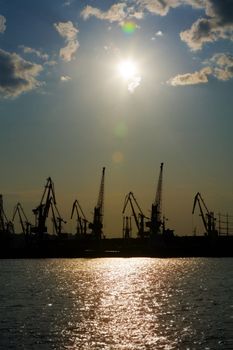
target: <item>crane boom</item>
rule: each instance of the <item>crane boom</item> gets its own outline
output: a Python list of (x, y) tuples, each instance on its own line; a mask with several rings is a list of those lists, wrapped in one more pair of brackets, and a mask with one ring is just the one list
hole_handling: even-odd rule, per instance
[[(204, 227), (208, 236), (212, 236), (217, 234), (217, 232), (215, 226), (215, 222), (214, 213), (209, 211), (207, 207), (203, 198), (199, 192), (195, 195), (193, 205), (192, 214), (194, 214), (197, 202), (199, 207), (200, 212), (200, 216), (201, 216)], [(205, 214), (204, 212), (204, 208), (206, 212)]]
[(18, 214), (19, 220), (21, 226), (22, 232), (23, 234), (28, 235), (30, 230), (31, 224), (28, 220), (26, 215), (21, 204), (18, 202), (16, 205), (13, 213), (12, 222), (14, 222), (16, 215), (17, 214)]
[(132, 192), (129, 192), (126, 196), (125, 198), (124, 205), (123, 209), (122, 214), (124, 214), (127, 206), (129, 202), (131, 208), (134, 219), (138, 230), (140, 229), (140, 227), (138, 217), (135, 210), (131, 197), (133, 198), (134, 202), (136, 203), (138, 202), (135, 202), (135, 198)]
[(153, 206), (157, 206), (157, 209), (159, 213), (161, 219), (162, 202), (162, 193), (163, 177), (163, 164), (165, 163), (161, 163), (160, 168), (159, 178), (158, 181), (156, 193), (155, 200), (153, 204), (155, 205)]
[(79, 209), (84, 219), (86, 220), (86, 218), (81, 206), (77, 199), (76, 199), (73, 204), (71, 215), (71, 219), (72, 219), (75, 209), (78, 214), (79, 214)]
[(75, 211), (77, 215), (77, 223), (76, 234), (86, 234), (87, 232), (87, 226), (88, 220), (87, 220), (83, 211), (80, 204), (77, 199), (76, 199), (73, 204), (72, 208), (71, 217), (72, 220), (73, 216)]
[(101, 221), (102, 223), (104, 211), (104, 189), (105, 173), (105, 167), (103, 167), (102, 172), (101, 182), (100, 187), (98, 199), (97, 204), (97, 209), (98, 207), (100, 211)]
[[(134, 192), (129, 192), (126, 196), (124, 202), (124, 204), (122, 214), (124, 215), (126, 209), (129, 202), (133, 217), (135, 221), (136, 226), (138, 230), (138, 236), (143, 237), (144, 237), (144, 219), (146, 218), (142, 211), (142, 210), (137, 201), (133, 193)], [(123, 231), (125, 226), (124, 223), (128, 220), (128, 216), (123, 216)], [(135, 205), (139, 212), (138, 214), (137, 214), (135, 209)]]
[(55, 230), (57, 234), (61, 234), (61, 222), (66, 223), (61, 217), (61, 216), (56, 205), (56, 200), (55, 193), (54, 184), (50, 176), (47, 180), (43, 193), (39, 206), (37, 208), (33, 209), (33, 213), (35, 214), (36, 222), (36, 224), (32, 231), (39, 234), (47, 233), (46, 221), (48, 217), (50, 209), (52, 213)]

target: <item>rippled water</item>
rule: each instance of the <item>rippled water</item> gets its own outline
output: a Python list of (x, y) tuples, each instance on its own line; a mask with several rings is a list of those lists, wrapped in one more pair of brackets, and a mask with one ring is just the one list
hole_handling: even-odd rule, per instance
[(193, 349), (233, 349), (233, 259), (197, 259), (107, 258), (103, 259), (11, 260), (0, 260), (0, 349), (49, 349), (108, 350)]

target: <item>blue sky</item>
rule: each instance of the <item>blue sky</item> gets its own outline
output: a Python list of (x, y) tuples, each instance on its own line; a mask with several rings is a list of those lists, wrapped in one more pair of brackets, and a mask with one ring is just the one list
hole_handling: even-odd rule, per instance
[[(187, 234), (192, 232), (192, 202), (197, 191), (201, 192), (211, 210), (233, 213), (232, 180), (233, 167), (232, 163), (233, 49), (233, 4), (231, 0), (134, 0), (121, 2), (61, 0), (51, 1), (14, 1), (0, 0), (0, 132), (1, 188), (7, 214), (11, 217), (14, 205), (19, 200), (30, 218), (32, 209), (39, 203), (46, 177), (51, 176), (55, 184), (59, 209), (65, 217), (69, 218), (73, 200), (77, 197), (89, 219), (97, 200), (102, 165), (106, 168), (105, 233), (121, 234), (122, 221), (121, 214), (124, 198), (129, 191), (133, 191), (147, 216), (155, 196), (160, 163), (164, 162), (163, 210), (169, 225), (178, 234)], [(130, 76), (124, 76), (119, 69), (124, 62), (130, 62), (136, 67)], [(68, 221), (67, 230), (73, 229), (74, 223)], [(126, 33), (127, 25), (131, 25), (131, 33)], [(203, 230), (196, 217), (198, 229)]]

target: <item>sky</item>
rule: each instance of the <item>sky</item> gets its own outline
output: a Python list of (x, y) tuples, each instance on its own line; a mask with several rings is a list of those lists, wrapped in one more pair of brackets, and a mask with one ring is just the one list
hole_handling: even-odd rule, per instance
[(192, 234), (194, 227), (200, 234), (204, 230), (198, 214), (192, 216), (192, 207), (195, 194), (200, 191), (210, 211), (233, 214), (233, 164), (232, 160), (233, 140), (233, 0), (132, 0), (119, 2), (111, 1), (43, 0), (39, 1), (21, 0), (0, 0), (0, 158), (1, 162), (0, 191), (3, 195), (6, 214), (11, 218), (15, 204), (20, 201), (29, 219), (33, 221), (32, 209), (39, 205), (46, 179), (50, 176), (54, 182), (58, 207), (63, 217), (67, 220), (66, 231), (74, 231), (75, 223), (69, 219), (73, 201), (77, 198), (90, 221), (98, 198), (102, 167), (106, 166), (104, 221), (104, 231), (107, 237), (122, 236), (122, 211), (125, 196), (129, 191), (133, 192), (145, 214), (149, 217), (151, 205), (155, 198), (160, 163), (164, 162), (162, 202), (163, 214), (167, 219), (166, 225), (178, 235)]

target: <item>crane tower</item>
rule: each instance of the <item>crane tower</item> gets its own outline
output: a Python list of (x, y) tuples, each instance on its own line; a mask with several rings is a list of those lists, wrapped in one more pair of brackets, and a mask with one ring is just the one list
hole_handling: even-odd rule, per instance
[(160, 170), (159, 177), (157, 187), (155, 199), (152, 205), (151, 210), (151, 220), (149, 223), (150, 231), (152, 235), (156, 235), (160, 233), (162, 225), (162, 195), (163, 175), (163, 164), (162, 162), (160, 166)]
[(103, 232), (102, 231), (103, 225), (104, 205), (104, 192), (105, 172), (105, 167), (103, 167), (102, 172), (101, 182), (100, 187), (97, 204), (94, 209), (94, 214), (93, 221), (94, 222), (89, 224), (89, 228), (91, 228), (93, 236), (98, 239), (101, 239), (102, 237)]

